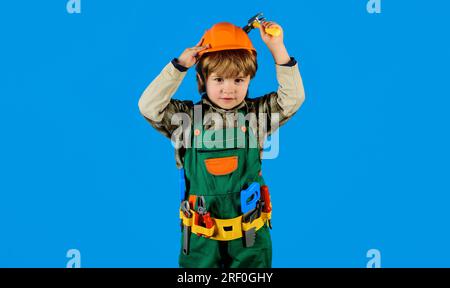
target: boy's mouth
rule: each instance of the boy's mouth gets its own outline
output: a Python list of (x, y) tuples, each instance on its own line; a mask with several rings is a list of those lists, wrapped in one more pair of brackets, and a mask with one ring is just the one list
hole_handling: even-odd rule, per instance
[(232, 97), (222, 97), (219, 99), (226, 101), (231, 101), (235, 99)]

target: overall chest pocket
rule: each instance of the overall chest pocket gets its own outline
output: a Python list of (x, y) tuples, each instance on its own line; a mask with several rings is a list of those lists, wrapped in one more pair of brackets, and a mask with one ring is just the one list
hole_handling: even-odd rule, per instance
[(197, 153), (200, 167), (199, 171), (202, 175), (203, 181), (206, 188), (204, 192), (208, 195), (216, 195), (239, 192), (242, 185), (241, 180), (243, 166), (243, 161), (245, 161), (245, 149), (227, 149), (229, 150), (202, 152)]
[(208, 173), (215, 176), (222, 176), (227, 175), (233, 172), (238, 168), (239, 158), (238, 156), (227, 156), (229, 157), (213, 158), (205, 159), (204, 164)]

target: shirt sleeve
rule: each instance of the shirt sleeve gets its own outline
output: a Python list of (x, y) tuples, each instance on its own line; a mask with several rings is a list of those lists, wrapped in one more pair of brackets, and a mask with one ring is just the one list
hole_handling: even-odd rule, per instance
[(296, 65), (297, 63), (296, 59), (294, 57), (290, 57), (290, 61), (284, 64), (279, 65), (281, 66), (292, 67)]
[(171, 62), (174, 66), (176, 68), (181, 72), (184, 72), (188, 70), (188, 68), (180, 64), (179, 63), (178, 58), (173, 58)]
[(145, 90), (139, 99), (138, 106), (141, 113), (152, 126), (166, 137), (171, 138), (172, 134), (179, 126), (178, 124), (172, 124), (174, 115), (178, 113), (185, 113), (189, 116), (193, 106), (193, 101), (187, 101), (172, 99), (172, 97), (175, 93), (184, 79), (186, 72), (183, 72), (177, 69), (172, 61), (165, 66), (161, 72), (149, 85)]
[[(277, 91), (271, 92), (258, 98), (253, 99), (253, 100), (257, 106), (260, 113), (265, 113), (268, 115), (269, 119), (267, 134), (273, 133), (276, 129), (284, 124), (296, 113), (303, 103), (305, 99), (305, 94), (302, 80), (298, 66), (298, 64), (294, 57), (289, 57), (291, 58), (289, 62), (281, 65), (275, 63), (277, 82), (278, 80), (278, 87)], [(279, 121), (278, 125), (272, 125), (272, 117), (275, 112), (278, 116)]]

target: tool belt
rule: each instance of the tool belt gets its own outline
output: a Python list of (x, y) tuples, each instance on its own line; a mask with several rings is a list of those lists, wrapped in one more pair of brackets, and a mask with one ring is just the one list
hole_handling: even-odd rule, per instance
[(191, 232), (200, 235), (202, 235), (210, 239), (221, 241), (228, 241), (238, 239), (243, 237), (245, 231), (255, 228), (256, 231), (265, 225), (271, 218), (271, 212), (267, 213), (261, 211), (261, 216), (248, 223), (242, 222), (243, 215), (234, 218), (228, 219), (224, 219), (212, 218), (214, 225), (210, 228), (206, 228), (202, 226), (194, 224), (199, 222), (195, 220), (198, 217), (202, 217), (195, 211), (191, 209), (192, 217), (190, 218), (186, 217), (184, 213), (180, 209), (180, 219), (182, 219), (183, 225), (191, 227)]

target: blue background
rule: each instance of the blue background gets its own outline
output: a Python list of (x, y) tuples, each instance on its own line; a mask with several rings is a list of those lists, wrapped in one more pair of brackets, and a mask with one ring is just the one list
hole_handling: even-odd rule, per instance
[[(169, 141), (155, 131), (140, 115), (137, 104), (143, 90), (170, 60), (197, 43), (204, 31), (217, 22), (228, 21), (243, 26), (250, 17), (261, 11), (284, 28), (286, 46), (290, 54), (298, 59), (306, 91), (306, 101), (296, 116), (280, 130), (280, 157), (263, 163), (265, 177), (271, 188), (274, 207), (273, 267), (366, 267), (366, 252), (372, 248), (380, 250), (382, 267), (450, 267), (449, 196), (449, 66), (448, 15), (450, 1), (382, 1), (382, 14), (368, 14), (365, 0), (339, 1), (215, 1), (203, 2), (135, 0), (131, 1), (82, 0), (82, 14), (66, 13), (66, 1), (8, 1), (1, 4), (0, 104), (0, 267), (66, 267), (66, 251), (73, 248), (81, 251), (81, 267), (176, 267), (179, 248), (179, 184), (173, 149)], [(273, 59), (255, 30), (249, 34), (258, 52), (259, 70), (250, 87), (250, 96), (258, 96), (277, 89)], [(180, 99), (198, 99), (194, 72), (191, 68), (176, 95)]]

